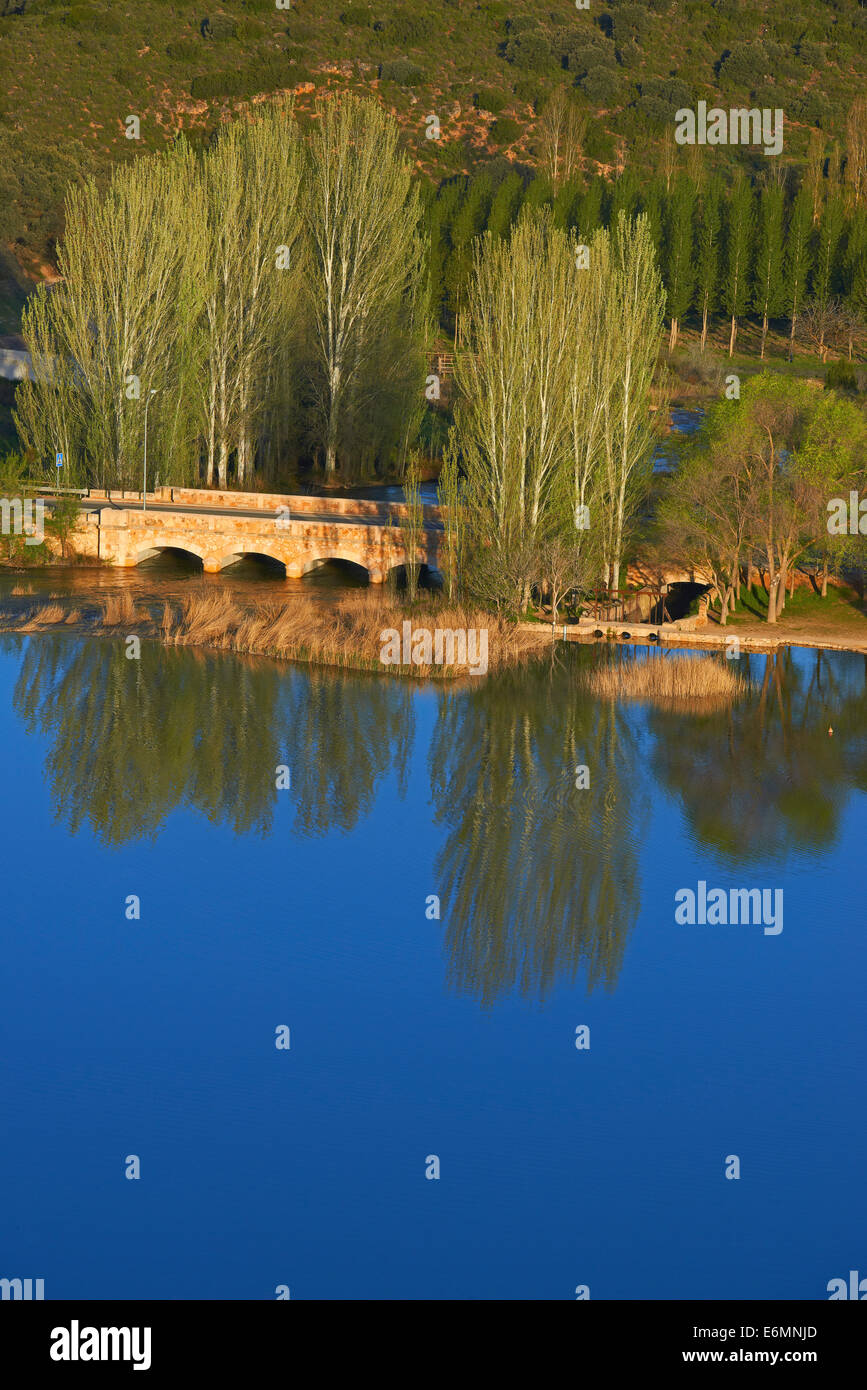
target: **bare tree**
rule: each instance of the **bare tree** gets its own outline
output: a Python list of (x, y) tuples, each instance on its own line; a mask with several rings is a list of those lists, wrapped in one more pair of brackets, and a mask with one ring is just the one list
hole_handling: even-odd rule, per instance
[(404, 484), (405, 510), (401, 516), (400, 523), (405, 559), (405, 572), (408, 598), (411, 603), (416, 599), (419, 579), (421, 546), (424, 530), (424, 513), (419, 486), (419, 469), (417, 456), (413, 455), (407, 465)]
[(862, 95), (855, 98), (849, 112), (846, 133), (846, 150), (845, 181), (850, 189), (856, 206), (867, 206), (867, 96)]
[(587, 126), (587, 115), (569, 97), (565, 88), (561, 85), (555, 88), (544, 109), (538, 128), (540, 164), (556, 190), (576, 176), (581, 166)]
[(827, 361), (828, 353), (835, 348), (846, 330), (845, 318), (839, 300), (833, 298), (825, 301), (815, 299), (808, 302), (803, 308), (800, 323), (800, 332), (803, 338), (815, 348), (823, 363)]

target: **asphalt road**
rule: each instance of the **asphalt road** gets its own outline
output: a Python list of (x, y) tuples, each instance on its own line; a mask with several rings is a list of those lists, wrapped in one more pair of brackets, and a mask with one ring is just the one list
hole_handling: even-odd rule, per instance
[[(243, 508), (211, 507), (148, 501), (146, 511), (194, 515), (208, 515), (228, 517), (241, 517), (276, 521), (276, 513), (257, 508)], [(333, 513), (290, 513), (290, 521), (304, 521), (340, 525), (385, 526), (389, 524), (386, 519), (364, 515), (337, 515)], [(121, 510), (141, 510), (141, 502), (130, 499), (121, 503), (102, 499), (82, 499), (80, 508), (84, 511)], [(426, 530), (442, 530), (442, 523), (427, 524)], [(46, 501), (51, 502), (50, 496)]]

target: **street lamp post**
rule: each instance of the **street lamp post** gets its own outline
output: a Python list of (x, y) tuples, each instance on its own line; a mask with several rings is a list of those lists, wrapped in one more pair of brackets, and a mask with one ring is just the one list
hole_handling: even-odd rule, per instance
[(151, 398), (157, 393), (155, 388), (149, 391), (146, 401), (145, 407), (144, 430), (144, 464), (143, 487), (143, 494), (142, 511), (146, 510), (147, 470), (147, 426), (148, 410)]

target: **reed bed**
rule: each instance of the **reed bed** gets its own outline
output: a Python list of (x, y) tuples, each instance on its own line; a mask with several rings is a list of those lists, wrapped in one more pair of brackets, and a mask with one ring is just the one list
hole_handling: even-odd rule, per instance
[(586, 685), (592, 694), (604, 699), (628, 698), (687, 707), (704, 707), (730, 702), (747, 692), (747, 681), (732, 671), (729, 663), (723, 663), (713, 657), (659, 654), (639, 660), (632, 658), (598, 666), (586, 674)]
[[(285, 604), (277, 600), (240, 600), (225, 591), (187, 594), (179, 603), (165, 601), (155, 619), (147, 609), (137, 607), (129, 593), (110, 595), (87, 625), (97, 632), (122, 627), (162, 641), (165, 645), (198, 647), (422, 678), (454, 679), (518, 663), (550, 642), (547, 629), (540, 626), (538, 634), (520, 629), (489, 613), (433, 601), (417, 604), (411, 612), (383, 595), (380, 600), (367, 594), (349, 594), (332, 604), (298, 597)], [(50, 602), (29, 611), (14, 630), (28, 632), (83, 621), (82, 610)], [(442, 660), (438, 662), (434, 645), (430, 662), (412, 660), (413, 638), (419, 631), (435, 638), (436, 631), (462, 635), (451, 650), (443, 638)], [(391, 658), (383, 661), (389, 631), (391, 635)], [(409, 624), (409, 646), (405, 646), (404, 624)], [(471, 632), (479, 645), (484, 632), (485, 646), (472, 645)], [(393, 655), (397, 640), (398, 658)]]
[(385, 631), (403, 634), (404, 621), (413, 629), (487, 632), (486, 669), (517, 663), (539, 647), (541, 639), (487, 613), (434, 603), (409, 613), (397, 603), (371, 601), (367, 595), (348, 595), (332, 605), (299, 598), (286, 605), (274, 601), (260, 602), (253, 607), (243, 605), (226, 593), (187, 597), (176, 615), (165, 606), (159, 628), (164, 641), (173, 645), (203, 645), (240, 653), (259, 654), (351, 668), (384, 671), (427, 678), (453, 678), (471, 673), (473, 662), (469, 659), (448, 665), (432, 662), (382, 662)]

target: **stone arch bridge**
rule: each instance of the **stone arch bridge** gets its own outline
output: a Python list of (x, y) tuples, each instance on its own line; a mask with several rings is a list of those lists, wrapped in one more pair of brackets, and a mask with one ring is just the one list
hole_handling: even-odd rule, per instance
[[(245, 556), (263, 558), (283, 564), (287, 578), (299, 578), (329, 560), (346, 561), (366, 569), (371, 583), (381, 583), (407, 560), (400, 522), (407, 512), (406, 505), (356, 499), (227, 492), (165, 487), (148, 494), (144, 510), (140, 494), (91, 491), (82, 499), (82, 511), (75, 539), (76, 549), (117, 567), (132, 567), (163, 551), (182, 551), (201, 560), (205, 573), (217, 573)], [(425, 506), (419, 548), (419, 561), (436, 569), (442, 533), (442, 516), (439, 507)]]

